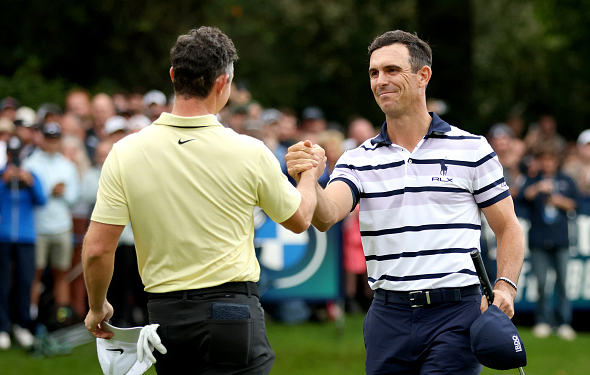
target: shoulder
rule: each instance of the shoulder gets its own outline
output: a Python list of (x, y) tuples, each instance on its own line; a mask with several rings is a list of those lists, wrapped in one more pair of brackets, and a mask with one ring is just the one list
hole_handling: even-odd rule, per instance
[(472, 133), (465, 130), (452, 125), (450, 125), (450, 131), (442, 133), (440, 132), (434, 132), (429, 136), (432, 138), (440, 139), (457, 140), (478, 143), (488, 143), (484, 136)]
[(227, 147), (237, 153), (245, 153), (245, 155), (272, 155), (272, 151), (260, 140), (251, 136), (237, 133), (233, 129), (224, 128), (220, 130), (222, 134), (222, 142), (226, 143)]

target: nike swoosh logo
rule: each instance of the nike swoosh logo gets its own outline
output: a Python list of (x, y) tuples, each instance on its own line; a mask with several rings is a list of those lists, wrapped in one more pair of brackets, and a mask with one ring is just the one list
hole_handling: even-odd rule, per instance
[(120, 352), (121, 356), (124, 352), (124, 350), (120, 348), (118, 349), (105, 349), (108, 351), (113, 351)]
[(190, 139), (183, 141), (180, 139), (178, 141), (179, 146), (180, 145), (184, 144), (193, 140), (196, 140), (194, 139)]

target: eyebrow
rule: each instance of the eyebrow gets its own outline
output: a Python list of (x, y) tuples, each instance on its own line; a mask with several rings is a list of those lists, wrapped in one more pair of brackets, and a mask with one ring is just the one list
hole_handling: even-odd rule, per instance
[[(393, 69), (403, 70), (403, 68), (395, 64), (390, 64), (383, 67), (384, 71), (386, 69), (394, 68)], [(378, 69), (370, 67), (368, 71), (370, 74), (370, 72), (378, 70)]]

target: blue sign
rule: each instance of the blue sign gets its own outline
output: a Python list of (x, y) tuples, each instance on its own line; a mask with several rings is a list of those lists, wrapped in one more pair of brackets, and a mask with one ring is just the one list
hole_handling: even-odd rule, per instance
[(341, 232), (340, 225), (335, 226), (326, 232), (321, 232), (311, 226), (305, 233), (296, 234), (274, 222), (262, 211), (257, 209), (255, 213), (255, 234), (254, 243), (257, 251), (257, 255), (261, 268), (261, 277), (258, 285), (261, 292), (261, 300), (266, 302), (289, 299), (324, 300), (336, 300), (340, 294), (340, 262)]

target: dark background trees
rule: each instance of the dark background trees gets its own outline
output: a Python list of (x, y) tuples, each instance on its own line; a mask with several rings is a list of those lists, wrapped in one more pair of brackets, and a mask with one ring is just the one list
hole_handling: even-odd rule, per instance
[(452, 0), (324, 0), (178, 0), (167, 2), (159, 0), (107, 0), (96, 2), (76, 2), (69, 0), (2, 0), (0, 58), (0, 97), (12, 96), (33, 107), (49, 101), (62, 105), (65, 92), (74, 85), (88, 88), (91, 92), (144, 91), (155, 88), (171, 94), (168, 53), (177, 35), (200, 25), (218, 26), (233, 39), (240, 55), (236, 68), (236, 80), (247, 85), (255, 98), (265, 107), (291, 107), (298, 111), (311, 104), (322, 107), (329, 119), (345, 124), (351, 115), (364, 115), (377, 125), (384, 120), (368, 89), (366, 48), (373, 38), (385, 31), (395, 29), (414, 31), (434, 47), (433, 78), (426, 95), (447, 101), (449, 111), (445, 116), (450, 122), (473, 132), (484, 132), (492, 123), (504, 121), (509, 111), (520, 110), (530, 123), (542, 111), (554, 112), (558, 120), (560, 132), (572, 140), (585, 128), (590, 109), (589, 36), (590, 0), (554, 0)]

